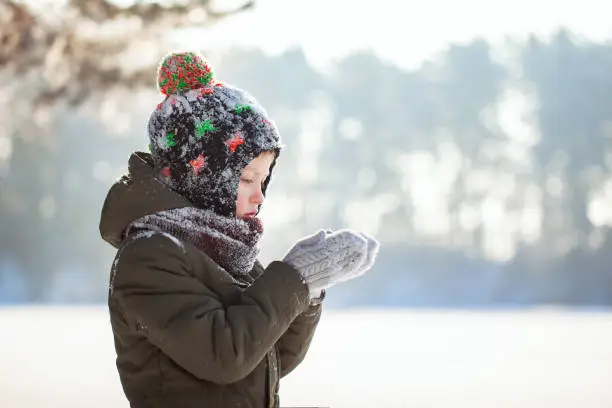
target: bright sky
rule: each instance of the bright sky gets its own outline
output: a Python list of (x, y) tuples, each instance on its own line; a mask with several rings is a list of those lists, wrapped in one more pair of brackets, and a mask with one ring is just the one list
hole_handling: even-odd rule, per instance
[[(566, 0), (562, 1), (534, 0), (493, 1), (489, 0), (429, 0), (417, 3), (411, 3), (394, 0), (361, 1), (349, 0), (256, 0), (256, 8), (233, 17), (211, 29), (189, 30), (174, 38), (178, 47), (215, 48), (221, 49), (237, 45), (258, 47), (270, 53), (281, 52), (291, 45), (301, 45), (312, 64), (322, 68), (332, 60), (360, 48), (371, 48), (381, 57), (408, 68), (420, 64), (423, 60), (444, 49), (449, 43), (469, 41), (478, 35), (496, 43), (508, 35), (518, 39), (532, 32), (545, 37), (560, 27), (567, 27), (580, 37), (599, 41), (612, 38), (612, 26), (609, 22), (612, 6), (601, 0)], [(28, 0), (48, 9), (61, 7), (68, 0)], [(241, 3), (245, 0), (210, 0), (225, 7)], [(117, 4), (130, 4), (135, 0), (110, 0)], [(138, 0), (148, 2), (165, 0)]]
[(425, 2), (411, 3), (394, 0), (363, 1), (339, 0), (318, 0), (298, 1), (276, 0), (259, 0), (254, 10), (235, 17), (209, 31), (200, 34), (191, 32), (180, 40), (189, 38), (189, 44), (218, 47), (237, 45), (258, 46), (269, 52), (279, 52), (296, 43), (302, 46), (311, 62), (320, 67), (337, 58), (357, 48), (372, 48), (382, 57), (391, 60), (404, 67), (414, 66), (452, 42), (466, 42), (477, 36), (483, 36), (492, 41), (502, 40), (506, 35), (521, 36), (531, 32), (547, 35), (561, 26), (568, 27), (581, 37), (598, 40), (612, 37), (612, 26), (609, 22), (612, 6), (600, 0), (564, 1), (538, 0), (517, 0), (501, 2), (486, 0), (429, 0)]

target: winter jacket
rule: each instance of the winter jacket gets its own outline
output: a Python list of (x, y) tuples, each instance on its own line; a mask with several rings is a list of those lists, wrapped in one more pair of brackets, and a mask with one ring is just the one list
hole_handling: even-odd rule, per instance
[(169, 235), (138, 230), (125, 237), (123, 233), (130, 222), (152, 212), (191, 205), (188, 201), (165, 186), (155, 178), (149, 154), (135, 153), (129, 159), (129, 173), (111, 187), (103, 207), (99, 231), (103, 238), (118, 249), (111, 271), (108, 304), (117, 357), (116, 362), (123, 389), (133, 408), (271, 408), (279, 406), (279, 379), (291, 372), (303, 359), (308, 349), (321, 314), (321, 305), (309, 306), (308, 290), (294, 269), (282, 262), (272, 262), (265, 270), (258, 261), (250, 273), (239, 279), (231, 276), (202, 251)]

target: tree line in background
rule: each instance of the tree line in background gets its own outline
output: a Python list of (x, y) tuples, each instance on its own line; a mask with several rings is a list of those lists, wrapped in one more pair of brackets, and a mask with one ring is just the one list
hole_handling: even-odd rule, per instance
[[(269, 254), (279, 253), (288, 240), (319, 227), (361, 226), (376, 234), (384, 244), (374, 273), (334, 291), (329, 301), (338, 305), (433, 306), (483, 306), (546, 303), (600, 305), (612, 304), (611, 242), (609, 238), (612, 158), (609, 147), (612, 134), (612, 47), (608, 44), (576, 42), (568, 32), (561, 31), (548, 43), (531, 37), (528, 42), (509, 44), (503, 56), (483, 40), (452, 46), (436, 58), (409, 72), (365, 52), (345, 57), (325, 73), (314, 70), (298, 48), (270, 58), (255, 50), (228, 50), (216, 64), (224, 79), (253, 93), (276, 119), (287, 146), (274, 177), (270, 201), (278, 194), (293, 204), (284, 222), (273, 227), (268, 238)], [(104, 301), (112, 250), (97, 235), (99, 212), (114, 169), (124, 165), (130, 150), (145, 147), (146, 105), (134, 111), (135, 124), (111, 138), (102, 123), (76, 115), (69, 106), (53, 110), (54, 123), (32, 135), (25, 114), (11, 136), (11, 156), (0, 160), (2, 176), (0, 187), (0, 299), (4, 301)], [(117, 90), (140, 92), (116, 82)], [(153, 72), (146, 84), (153, 84)]]

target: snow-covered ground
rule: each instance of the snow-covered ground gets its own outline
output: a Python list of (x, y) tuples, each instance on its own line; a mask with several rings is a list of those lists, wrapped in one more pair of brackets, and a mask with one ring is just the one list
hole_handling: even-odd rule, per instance
[[(281, 384), (283, 406), (351, 408), (396, 407), (409, 408), (612, 408), (612, 313), (581, 313), (551, 310), (504, 312), (353, 310), (326, 312), (306, 361)], [(28, 307), (22, 308), (0, 308), (0, 408), (44, 407), (49, 408), (127, 408), (115, 370), (112, 337), (105, 308)]]

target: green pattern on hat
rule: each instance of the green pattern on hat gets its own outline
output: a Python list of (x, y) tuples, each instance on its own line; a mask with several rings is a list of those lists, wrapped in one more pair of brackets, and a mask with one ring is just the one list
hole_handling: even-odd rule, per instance
[(234, 112), (238, 114), (240, 114), (243, 112), (252, 110), (252, 108), (250, 105), (246, 104), (236, 104), (234, 108)]
[(196, 138), (200, 138), (206, 133), (210, 131), (215, 131), (216, 129), (214, 125), (213, 126), (210, 119), (206, 119), (206, 120), (196, 124), (195, 129), (196, 127)]
[(174, 132), (169, 132), (165, 140), (166, 143), (166, 147), (172, 147), (176, 146), (176, 141), (174, 140), (175, 134)]

